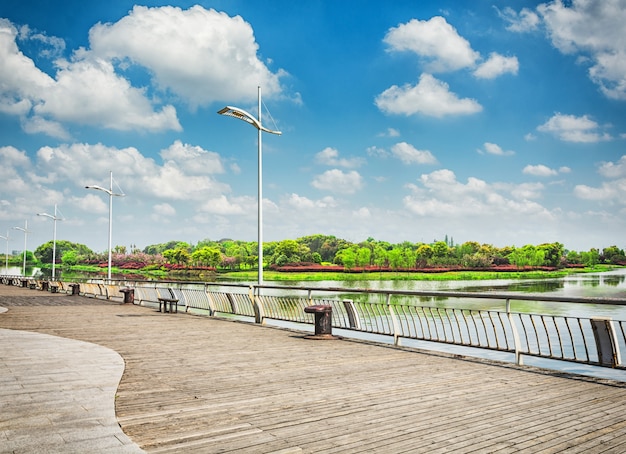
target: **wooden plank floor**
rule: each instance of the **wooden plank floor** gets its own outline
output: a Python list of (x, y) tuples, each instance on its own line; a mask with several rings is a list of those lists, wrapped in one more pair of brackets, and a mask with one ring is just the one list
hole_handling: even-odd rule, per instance
[(120, 426), (130, 438), (148, 452), (249, 453), (494, 453), (522, 452), (527, 453), (626, 453), (626, 383), (580, 377), (537, 369), (347, 340), (309, 340), (298, 332), (185, 314), (162, 314), (148, 308), (24, 289), (15, 289), (0, 285), (0, 305), (10, 309), (0, 316), (0, 327), (39, 332), (96, 343), (118, 351), (125, 361), (126, 368), (117, 393), (116, 410)]

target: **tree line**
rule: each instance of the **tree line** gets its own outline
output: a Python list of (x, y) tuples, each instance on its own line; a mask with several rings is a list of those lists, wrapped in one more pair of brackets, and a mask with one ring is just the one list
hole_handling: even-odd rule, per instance
[[(455, 245), (453, 239), (436, 240), (430, 243), (413, 242), (391, 243), (370, 238), (357, 244), (331, 235), (316, 234), (299, 238), (263, 243), (264, 267), (278, 267), (294, 264), (336, 264), (348, 269), (359, 267), (375, 267), (391, 269), (414, 269), (430, 267), (486, 268), (501, 265), (513, 265), (519, 267), (563, 267), (571, 265), (593, 266), (600, 263), (626, 265), (624, 250), (616, 246), (580, 252), (566, 249), (563, 244), (557, 242), (534, 245), (496, 247), (492, 245), (470, 241)], [(132, 245), (129, 250), (124, 246), (116, 246), (112, 252), (113, 266), (138, 269), (174, 266), (183, 267), (208, 267), (227, 270), (250, 269), (257, 267), (258, 253), (257, 242), (251, 242), (228, 239), (215, 240), (205, 239), (194, 245), (180, 241), (170, 241), (165, 243), (150, 245), (141, 250)], [(89, 264), (102, 263), (108, 259), (108, 253), (94, 253), (87, 246), (62, 240), (57, 242), (56, 258), (64, 265)], [(43, 263), (52, 263), (52, 240), (39, 246), (34, 252), (34, 258)]]

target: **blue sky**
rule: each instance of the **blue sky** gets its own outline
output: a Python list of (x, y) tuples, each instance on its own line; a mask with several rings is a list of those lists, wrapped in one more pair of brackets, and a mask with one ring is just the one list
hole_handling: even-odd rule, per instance
[(257, 137), (255, 128), (216, 112), (227, 104), (257, 113), (257, 85), (263, 88), (263, 123), (283, 136), (263, 135), (264, 241), (273, 241), (320, 233), (358, 242), (370, 237), (391, 242), (429, 242), (451, 236), (455, 242), (476, 241), (502, 246), (560, 241), (573, 250), (626, 245), (626, 0), (524, 1), (246, 1), (110, 2), (24, 0), (0, 3), (0, 235), (9, 229), (11, 250), (23, 247), (23, 233), (10, 228), (29, 222), (28, 249), (52, 239), (52, 221), (36, 213), (52, 213), (56, 203), (64, 220), (57, 223), (57, 238), (82, 243), (97, 251), (105, 251), (108, 239), (108, 195), (84, 188), (87, 184), (108, 187), (110, 170), (123, 197), (113, 198), (113, 244), (140, 247), (175, 239), (195, 243), (204, 238), (257, 240)]

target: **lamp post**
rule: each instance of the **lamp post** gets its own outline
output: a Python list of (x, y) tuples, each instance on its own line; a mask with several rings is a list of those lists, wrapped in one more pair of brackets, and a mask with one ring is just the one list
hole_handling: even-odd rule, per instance
[(110, 175), (110, 189), (107, 189), (100, 186), (94, 185), (89, 185), (84, 187), (88, 189), (93, 189), (103, 191), (109, 195), (109, 225), (108, 248), (108, 280), (111, 281), (111, 266), (112, 232), (112, 201), (114, 196), (123, 196), (126, 194), (120, 193), (113, 193), (113, 176), (111, 170)]
[(249, 123), (257, 129), (258, 133), (258, 224), (258, 284), (261, 285), (263, 281), (263, 228), (262, 205), (262, 131), (277, 135), (282, 135), (280, 131), (271, 130), (263, 126), (261, 120), (261, 88), (259, 85), (258, 90), (258, 119), (253, 117), (250, 113), (237, 107), (227, 106), (218, 111), (218, 114), (233, 117)]
[(27, 225), (27, 220), (25, 220), (25, 226), (24, 228), (18, 227), (13, 227), (14, 230), (24, 231), (24, 242), (23, 261), (23, 270), (22, 274), (25, 278), (26, 258), (27, 238), (27, 232), (28, 234)]
[(8, 260), (9, 240), (9, 232), (7, 229), (7, 235), (5, 236), (0, 236), (1, 239), (5, 239), (6, 240), (6, 244), (5, 263), (5, 272), (8, 276)]
[(55, 274), (56, 252), (56, 221), (64, 219), (57, 217), (57, 206), (55, 203), (54, 210), (54, 216), (46, 213), (39, 213), (36, 215), (47, 217), (53, 220), (53, 246), (52, 267), (52, 279), (55, 280)]

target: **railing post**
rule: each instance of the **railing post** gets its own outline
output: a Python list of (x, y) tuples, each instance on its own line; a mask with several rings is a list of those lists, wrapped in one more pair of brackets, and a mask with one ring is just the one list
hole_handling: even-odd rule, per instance
[(598, 362), (603, 366), (615, 367), (621, 364), (621, 358), (619, 350), (617, 338), (614, 325), (612, 319), (606, 319), (592, 318), (590, 321), (591, 323), (598, 356)]
[(264, 315), (263, 308), (260, 296), (260, 288), (250, 284), (249, 291), (249, 296), (252, 302), (255, 315), (255, 323), (263, 325), (264, 323)]
[(510, 300), (508, 297), (506, 300), (506, 311), (512, 332), (513, 336), (515, 351), (515, 360), (517, 365), (523, 365), (523, 359), (521, 351), (521, 346), (520, 339), (516, 324), (514, 322), (514, 318), (511, 312), (510, 307)]
[(212, 296), (212, 294), (209, 289), (209, 285), (205, 283), (204, 288), (205, 294), (206, 294), (209, 306), (209, 312), (210, 316), (214, 315), (216, 311), (215, 309), (215, 305)]
[(399, 334), (400, 332), (399, 323), (396, 316), (395, 311), (392, 306), (390, 302), (392, 294), (388, 293), (386, 299), (386, 304), (389, 311), (391, 317), (393, 334), (394, 341), (394, 345), (399, 346), (401, 345)]
[(353, 300), (343, 300), (344, 307), (346, 311), (348, 317), (349, 327), (353, 329), (360, 330), (361, 328), (360, 319), (355, 306)]

